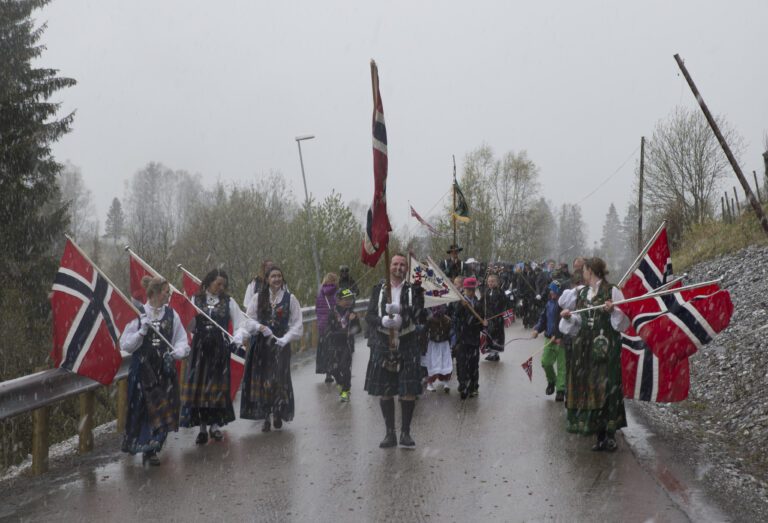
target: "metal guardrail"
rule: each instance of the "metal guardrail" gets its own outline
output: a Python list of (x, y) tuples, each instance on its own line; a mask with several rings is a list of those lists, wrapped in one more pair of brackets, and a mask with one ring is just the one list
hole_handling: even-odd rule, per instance
[[(60, 368), (41, 371), (0, 383), (0, 420), (32, 412), (35, 425), (33, 437), (33, 473), (38, 474), (47, 470), (47, 408), (51, 405), (75, 396), (81, 396), (80, 452), (88, 452), (92, 447), (93, 395), (98, 388), (103, 387), (100, 383)], [(316, 346), (317, 340), (316, 315), (315, 307), (303, 307), (302, 311), (304, 330), (304, 336), (300, 344), (300, 351)], [(127, 406), (127, 385), (125, 379), (128, 375), (130, 365), (131, 355), (125, 355), (114, 382), (122, 386), (118, 393), (118, 430), (122, 430), (120, 420)], [(361, 300), (356, 302), (354, 310), (359, 313), (367, 309), (368, 300)], [(39, 463), (35, 466), (36, 456)]]

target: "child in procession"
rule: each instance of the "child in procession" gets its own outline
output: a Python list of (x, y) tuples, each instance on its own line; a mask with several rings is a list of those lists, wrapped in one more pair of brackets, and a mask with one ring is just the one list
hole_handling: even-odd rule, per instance
[(533, 330), (531, 337), (536, 339), (542, 331), (546, 339), (541, 361), (547, 380), (546, 396), (556, 392), (555, 401), (560, 402), (564, 401), (566, 380), (565, 349), (562, 341), (563, 337), (558, 327), (561, 309), (558, 301), (561, 291), (559, 282), (553, 280), (549, 285), (549, 298)]
[(341, 402), (348, 402), (350, 398), (352, 356), (355, 334), (361, 331), (359, 317), (352, 311), (356, 295), (349, 289), (340, 289), (337, 293), (335, 306), (329, 315), (326, 330), (326, 347), (328, 359), (328, 367), (331, 375), (337, 383), (340, 394), (339, 398)]

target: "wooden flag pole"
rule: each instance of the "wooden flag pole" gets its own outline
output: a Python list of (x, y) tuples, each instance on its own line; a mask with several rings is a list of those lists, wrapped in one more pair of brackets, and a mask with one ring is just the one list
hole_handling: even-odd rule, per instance
[[(66, 234), (64, 235), (73, 246), (107, 282), (129, 306), (136, 313), (137, 317), (141, 317), (141, 312), (133, 303), (109, 278), (90, 258), (77, 244), (71, 237)], [(173, 348), (173, 346), (162, 334), (159, 329), (150, 323), (149, 326), (151, 328), (157, 333), (158, 337), (170, 347)], [(118, 349), (119, 347), (119, 339), (118, 341)]]
[(455, 210), (456, 212), (456, 168), (455, 155), (452, 155), (453, 161), (453, 183), (452, 187), (453, 203), (452, 213), (453, 233), (453, 245), (457, 247), (457, 220)]
[(472, 313), (481, 323), (486, 324), (487, 322), (484, 318), (483, 319), (472, 306), (464, 297), (463, 293), (460, 292), (450, 280), (442, 271), (434, 261), (431, 257), (428, 256), (427, 259), (430, 264), (435, 272), (443, 279), (446, 284), (450, 289), (458, 294), (462, 298), (460, 301), (465, 307), (469, 309)]
[(768, 236), (768, 220), (760, 204), (755, 197), (739, 165), (730, 149), (715, 120), (694, 83), (679, 54), (675, 54), (674, 57), (677, 63), (702, 110), (708, 122), (719, 142), (735, 173), (760, 223), (764, 231)]
[[(181, 292), (172, 284), (166, 279), (172, 292), (177, 293), (182, 296), (192, 305), (197, 313), (203, 316), (215, 326), (231, 341), (233, 340), (233, 336), (230, 334), (194, 303), (195, 302)], [(140, 257), (127, 245), (125, 247), (125, 251), (134, 256), (145, 269), (154, 274), (161, 277), (160, 273), (153, 268)]]

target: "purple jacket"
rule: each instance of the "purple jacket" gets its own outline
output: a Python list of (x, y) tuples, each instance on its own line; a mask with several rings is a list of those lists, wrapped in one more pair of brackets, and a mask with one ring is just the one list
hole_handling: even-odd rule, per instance
[(328, 321), (331, 310), (335, 307), (337, 286), (334, 284), (323, 284), (316, 299), (316, 312), (318, 332), (321, 336), (324, 334)]

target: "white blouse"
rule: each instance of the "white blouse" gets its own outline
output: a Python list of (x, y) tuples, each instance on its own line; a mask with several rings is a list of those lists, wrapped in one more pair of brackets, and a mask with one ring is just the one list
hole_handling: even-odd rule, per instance
[[(559, 326), (560, 331), (564, 334), (572, 336), (576, 336), (580, 329), (582, 321), (581, 314), (572, 314), (570, 318), (561, 318)], [(619, 332), (625, 332), (630, 325), (630, 319), (617, 307), (615, 307), (611, 313), (611, 325), (613, 329)], [(571, 289), (564, 291), (558, 302), (563, 309), (575, 310), (577, 299), (579, 291), (585, 286), (580, 286), (575, 289)], [(612, 292), (611, 301), (616, 302), (624, 299), (623, 293), (617, 287), (613, 287)], [(590, 301), (595, 297), (601, 281), (598, 281), (594, 287), (590, 287), (587, 296), (587, 300)]]
[[(175, 359), (182, 359), (188, 356), (191, 350), (188, 344), (186, 332), (183, 327), (179, 315), (171, 309), (173, 313), (173, 331), (170, 341), (172, 345), (172, 354)], [(121, 336), (120, 341), (120, 349), (130, 354), (136, 351), (143, 344), (144, 336), (140, 332), (141, 323), (139, 318), (128, 323)], [(170, 307), (166, 305), (157, 308), (151, 307), (148, 301), (144, 306), (144, 310), (150, 322), (161, 320), (165, 314), (165, 309)]]
[[(286, 341), (289, 342), (300, 340), (303, 334), (303, 318), (300, 305), (294, 294), (290, 294), (290, 312), (288, 326), (288, 330), (285, 335)], [(258, 334), (261, 324), (257, 321), (258, 298), (259, 294), (256, 292), (251, 300), (246, 312), (248, 319), (241, 324), (239, 335), (236, 335), (236, 340), (240, 339), (246, 333), (251, 336)], [(271, 301), (278, 303), (283, 299), (284, 293), (284, 289), (280, 289), (275, 296), (270, 296)]]

